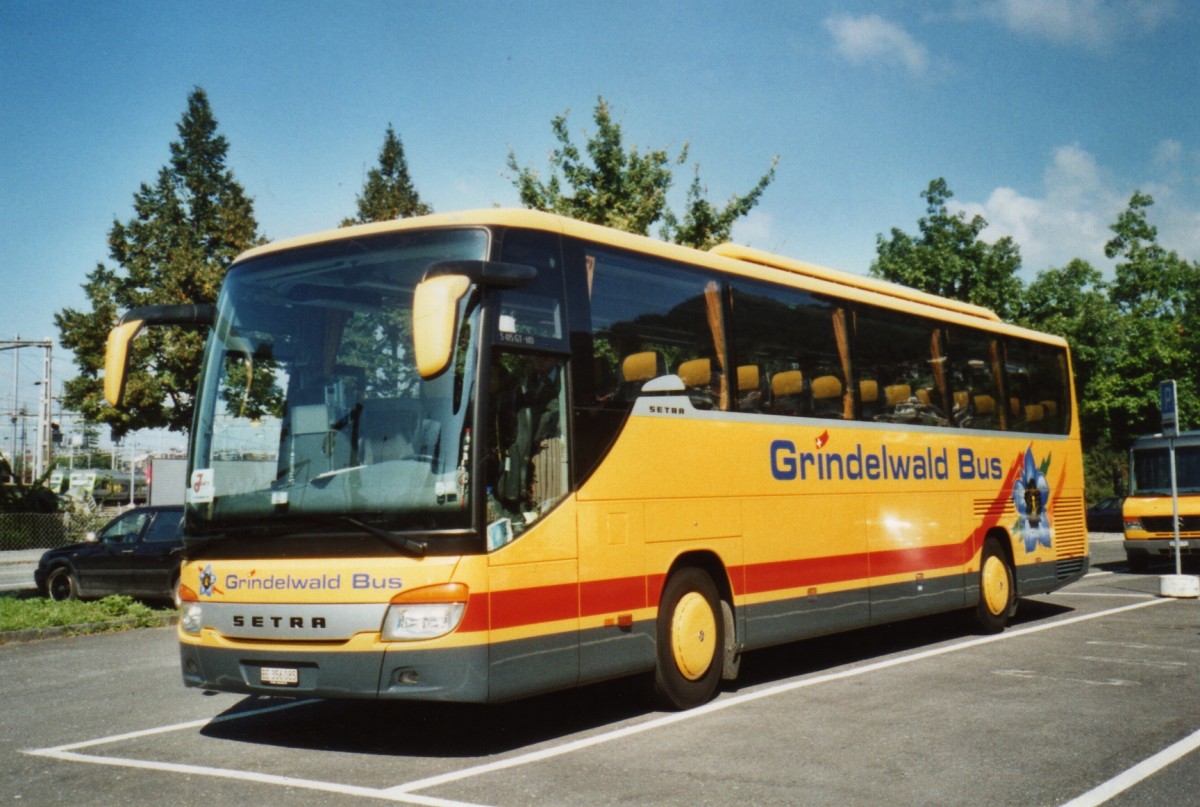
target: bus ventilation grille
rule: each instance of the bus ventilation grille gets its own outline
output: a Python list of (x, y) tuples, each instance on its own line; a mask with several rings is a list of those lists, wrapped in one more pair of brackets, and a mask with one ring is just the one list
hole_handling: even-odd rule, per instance
[[(1145, 531), (1156, 534), (1160, 534), (1165, 537), (1173, 537), (1174, 529), (1172, 516), (1145, 516), (1141, 518)], [(1200, 533), (1200, 516), (1185, 515), (1180, 517), (1180, 532), (1193, 534)]]
[(1060, 499), (1052, 514), (1052, 523), (1055, 530), (1055, 546), (1058, 559), (1081, 558), (1087, 554), (1087, 533), (1082, 499), (1076, 497)]
[(1063, 580), (1078, 576), (1082, 573), (1084, 565), (1084, 558), (1073, 558), (1075, 559), (1062, 560), (1056, 561), (1056, 580)]
[(976, 520), (1002, 524), (1014, 522), (1016, 518), (1016, 511), (1010, 496), (998, 501), (993, 499), (973, 499), (973, 513)]

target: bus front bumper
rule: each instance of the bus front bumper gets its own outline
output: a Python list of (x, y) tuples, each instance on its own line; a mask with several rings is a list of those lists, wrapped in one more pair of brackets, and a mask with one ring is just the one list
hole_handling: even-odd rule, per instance
[[(1124, 540), (1123, 545), (1126, 553), (1139, 553), (1158, 556), (1175, 555), (1175, 543), (1173, 538), (1167, 539), (1142, 539)], [(1180, 538), (1180, 553), (1185, 555), (1192, 554), (1200, 554), (1200, 537)]]
[(420, 650), (407, 649), (401, 644), (371, 651), (315, 651), (300, 649), (265, 649), (260, 645), (245, 649), (180, 643), (182, 676), (185, 686), (227, 692), (277, 697), (399, 699), (468, 702), (485, 702), (487, 698), (487, 649), (483, 646)]

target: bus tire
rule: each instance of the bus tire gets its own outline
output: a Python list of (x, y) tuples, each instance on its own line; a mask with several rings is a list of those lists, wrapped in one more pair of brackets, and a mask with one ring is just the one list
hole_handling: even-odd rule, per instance
[(999, 542), (995, 537), (989, 537), (984, 542), (981, 553), (979, 591), (979, 600), (976, 611), (976, 619), (982, 631), (988, 634), (998, 633), (1004, 629), (1010, 616), (1015, 612), (1015, 592), (1013, 571)]
[(66, 566), (58, 566), (51, 571), (47, 579), (46, 585), (47, 595), (52, 601), (64, 601), (78, 599), (78, 583), (71, 569)]
[(664, 587), (658, 610), (656, 629), (656, 663), (654, 675), (653, 698), (660, 707), (672, 710), (684, 710), (706, 703), (715, 696), (724, 667), (725, 643), (725, 623), (716, 586), (707, 573), (695, 567), (685, 567), (672, 574)]

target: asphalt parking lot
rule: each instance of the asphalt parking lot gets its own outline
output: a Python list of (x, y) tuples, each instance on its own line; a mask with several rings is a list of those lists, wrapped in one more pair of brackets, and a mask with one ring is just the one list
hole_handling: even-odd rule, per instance
[(738, 683), (706, 707), (678, 714), (651, 711), (640, 700), (635, 682), (624, 681), (492, 707), (389, 703), (268, 700), (182, 689), (171, 628), (0, 646), (0, 679), (6, 684), (0, 729), (0, 802), (28, 804), (242, 803), (357, 804), (385, 801), (431, 805), (758, 804), (881, 804), (1142, 805), (1197, 804), (1200, 778), (1200, 602), (1157, 598), (1159, 568), (1138, 576), (1125, 571), (1119, 544), (1095, 536), (1092, 575), (1061, 592), (1024, 601), (1015, 624), (997, 637), (978, 636), (957, 616), (924, 619), (747, 654)]

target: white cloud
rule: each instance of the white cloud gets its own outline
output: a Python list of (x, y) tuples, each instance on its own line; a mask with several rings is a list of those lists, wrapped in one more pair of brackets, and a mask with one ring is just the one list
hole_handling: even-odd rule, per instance
[(776, 237), (774, 231), (774, 217), (770, 214), (756, 208), (751, 210), (746, 216), (736, 221), (730, 239), (736, 243), (749, 245), (764, 249), (777, 249), (773, 246), (766, 246)]
[(1017, 33), (1069, 46), (1080, 46), (1097, 50), (1109, 47), (1122, 36), (1155, 30), (1177, 14), (1177, 0), (994, 0), (983, 7), (983, 14)]
[(930, 59), (926, 48), (918, 42), (901, 27), (873, 14), (857, 17), (846, 15), (834, 15), (825, 19), (824, 25), (833, 37), (836, 51), (854, 65), (877, 63), (887, 66), (901, 66), (914, 76), (924, 75), (930, 68)]
[[(1134, 190), (1149, 192), (1156, 202), (1147, 215), (1158, 230), (1158, 243), (1189, 260), (1200, 260), (1200, 209), (1195, 208), (1194, 196), (1187, 192), (1187, 180), (1175, 177), (1157, 183), (1144, 178), (1132, 183), (1118, 179), (1096, 163), (1094, 156), (1075, 143), (1057, 148), (1043, 175), (1044, 197), (1028, 197), (1009, 187), (995, 188), (984, 202), (950, 200), (948, 207), (954, 212), (963, 211), (967, 216), (982, 215), (989, 225), (981, 237), (991, 242), (1008, 235), (1019, 245), (1026, 274), (1030, 279), (1036, 272), (1051, 267), (1060, 267), (1079, 257), (1104, 270), (1113, 264), (1104, 256), (1104, 246), (1112, 237), (1110, 227), (1127, 205)], [(1150, 157), (1149, 165), (1158, 165), (1165, 155), (1177, 161), (1184, 161), (1183, 146), (1165, 140)]]

